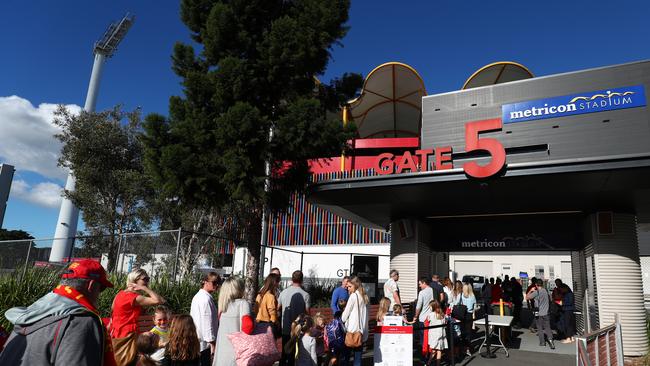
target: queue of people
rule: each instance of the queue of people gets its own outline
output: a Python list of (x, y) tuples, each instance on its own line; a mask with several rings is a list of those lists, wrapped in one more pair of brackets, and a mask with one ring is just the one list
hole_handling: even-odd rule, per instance
[[(113, 287), (101, 265), (94, 260), (80, 260), (70, 264), (63, 274), (60, 283), (53, 291), (26, 308), (12, 308), (5, 315), (15, 326), (0, 357), (0, 365), (69, 365), (140, 366), (167, 365), (202, 366), (235, 366), (237, 354), (234, 335), (267, 334), (268, 344), (255, 344), (256, 348), (282, 349), (280, 365), (316, 366), (325, 365), (361, 365), (362, 352), (369, 336), (369, 300), (359, 276), (344, 277), (340, 286), (333, 291), (331, 304), (333, 319), (327, 324), (323, 315), (310, 316), (311, 297), (303, 287), (303, 273), (299, 270), (292, 273), (290, 286), (280, 291), (280, 271), (275, 267), (265, 279), (252, 308), (245, 299), (243, 279), (233, 276), (222, 282), (218, 274), (211, 272), (202, 277), (199, 290), (192, 299), (190, 314), (173, 315), (161, 295), (149, 288), (149, 275), (141, 268), (128, 273), (125, 289), (118, 292), (113, 301), (111, 318), (103, 322), (96, 307), (99, 295), (106, 288)], [(402, 316), (405, 324), (418, 324), (417, 338), (425, 362), (440, 364), (443, 354), (454, 357), (470, 354), (474, 314), (478, 303), (471, 284), (435, 276), (419, 278), (419, 291), (413, 318), (404, 314), (398, 285), (399, 273), (393, 269), (378, 305), (377, 324), (382, 325), (386, 315)], [(573, 294), (567, 285), (558, 280), (552, 295), (545, 290), (541, 280), (533, 279), (525, 297), (531, 307), (535, 307), (540, 344), (554, 346), (550, 323), (556, 324), (565, 344), (573, 341), (575, 327)], [(505, 299), (515, 303), (523, 301), (523, 292), (517, 280), (508, 278), (504, 281), (491, 279), (483, 287), (481, 293), (492, 301)], [(138, 327), (138, 319), (148, 307), (154, 310), (154, 326), (150, 331), (141, 333)], [(454, 337), (454, 349), (449, 349), (448, 337)], [(442, 325), (452, 322), (450, 335)], [(554, 307), (560, 310), (557, 319), (552, 318)], [(216, 304), (212, 294), (219, 293)]]

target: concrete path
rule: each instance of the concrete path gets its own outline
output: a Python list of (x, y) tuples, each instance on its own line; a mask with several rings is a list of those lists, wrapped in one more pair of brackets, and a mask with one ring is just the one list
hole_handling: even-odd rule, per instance
[[(487, 358), (483, 358), (480, 354), (476, 353), (471, 356), (466, 356), (455, 365), (481, 366), (486, 365), (502, 366), (514, 365), (519, 366), (523, 365), (528, 366), (544, 366), (548, 365), (557, 366), (574, 366), (576, 361), (575, 357), (576, 349), (575, 343), (565, 344), (555, 341), (556, 350), (551, 350), (548, 346), (540, 348), (537, 334), (523, 328), (521, 329), (513, 329), (512, 339), (508, 345), (509, 357), (506, 357), (505, 352), (501, 349), (496, 350), (495, 355), (498, 357), (491, 359)], [(472, 342), (475, 352), (478, 352), (478, 348), (483, 340), (484, 334), (482, 327), (479, 327)], [(364, 366), (374, 365), (372, 349), (364, 352), (363, 363)], [(424, 365), (419, 360), (418, 354), (414, 352), (413, 361), (413, 365)], [(445, 360), (442, 365), (451, 365), (451, 363)], [(485, 347), (480, 351), (485, 354)]]

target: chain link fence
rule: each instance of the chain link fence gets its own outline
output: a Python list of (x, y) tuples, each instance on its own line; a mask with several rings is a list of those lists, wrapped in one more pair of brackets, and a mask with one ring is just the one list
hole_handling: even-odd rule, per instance
[(232, 237), (192, 232), (181, 229), (130, 233), (115, 235), (79, 236), (71, 238), (73, 243), (67, 256), (57, 263), (49, 262), (52, 243), (59, 238), (12, 240), (0, 241), (0, 273), (9, 273), (18, 270), (26, 271), (30, 267), (62, 266), (71, 261), (81, 258), (89, 258), (97, 260), (111, 273), (127, 273), (136, 268), (144, 268), (152, 276), (165, 276), (176, 279), (198, 272), (215, 270), (224, 274), (230, 274), (232, 270), (232, 255), (236, 245), (246, 245), (240, 240)]

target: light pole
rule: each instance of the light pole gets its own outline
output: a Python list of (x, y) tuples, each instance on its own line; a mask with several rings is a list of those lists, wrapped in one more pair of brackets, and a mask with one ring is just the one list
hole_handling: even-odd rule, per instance
[[(118, 45), (122, 40), (134, 22), (134, 17), (127, 14), (121, 21), (110, 24), (103, 36), (102, 39), (96, 42), (93, 50), (94, 56), (94, 62), (84, 107), (84, 111), (89, 112), (95, 111), (97, 97), (100, 80), (105, 60), (113, 55), (116, 50)], [(79, 210), (68, 198), (64, 197), (61, 206), (49, 260), (51, 262), (61, 262), (65, 257), (70, 256), (78, 221)], [(67, 178), (65, 189), (69, 191), (75, 191), (75, 179), (71, 170)]]

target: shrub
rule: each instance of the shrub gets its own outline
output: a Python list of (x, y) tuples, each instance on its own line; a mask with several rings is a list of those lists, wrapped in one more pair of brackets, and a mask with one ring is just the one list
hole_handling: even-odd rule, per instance
[[(16, 306), (28, 306), (52, 290), (58, 284), (62, 269), (52, 268), (40, 268), (35, 267), (27, 269), (24, 281), (21, 281), (22, 270), (16, 270), (15, 272), (0, 276), (0, 325), (9, 331), (13, 326), (4, 316), (5, 311)], [(152, 290), (162, 295), (166, 300), (168, 305), (174, 313), (182, 313), (189, 314), (192, 299), (200, 287), (200, 275), (195, 275), (176, 283), (172, 282), (169, 276), (152, 277), (150, 285)], [(111, 274), (108, 279), (116, 286), (112, 288), (108, 288), (101, 293), (97, 303), (97, 307), (102, 317), (110, 317), (112, 303), (117, 292), (125, 288), (126, 282), (126, 274)], [(218, 293), (214, 292), (213, 296), (216, 302)]]
[(335, 288), (339, 286), (338, 282), (332, 279), (322, 279), (315, 277), (310, 276), (305, 282), (305, 286), (306, 290), (310, 295), (311, 303), (311, 307), (317, 308), (322, 307), (329, 308), (332, 295)]

